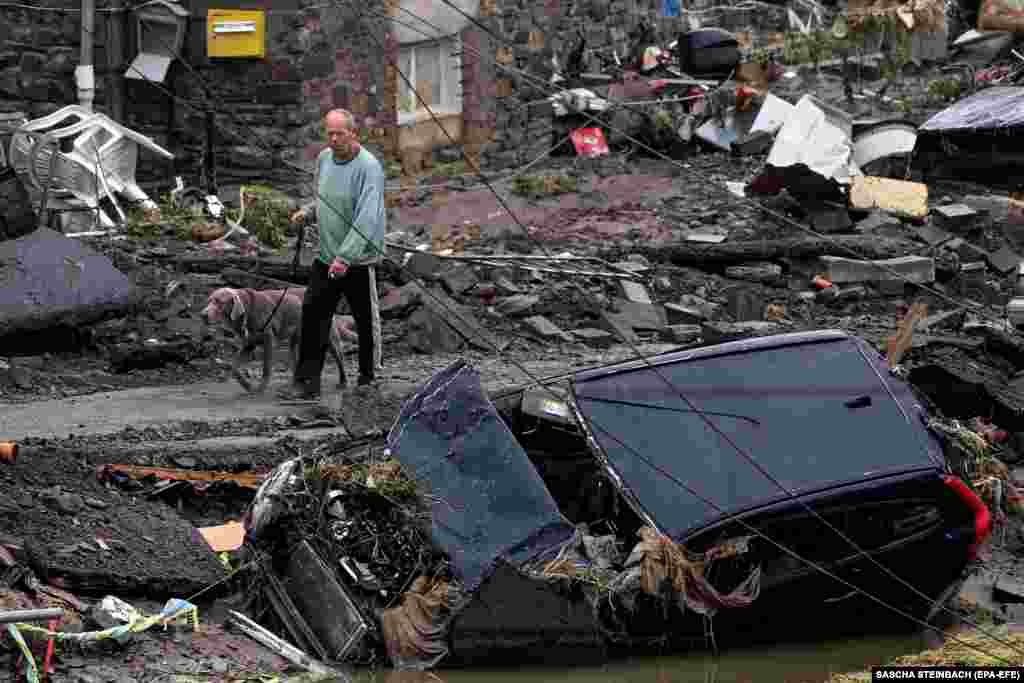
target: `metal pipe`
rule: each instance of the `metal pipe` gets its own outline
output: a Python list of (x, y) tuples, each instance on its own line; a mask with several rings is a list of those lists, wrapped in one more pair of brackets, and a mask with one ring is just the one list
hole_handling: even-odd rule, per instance
[(95, 91), (94, 80), (93, 52), (95, 25), (95, 0), (82, 0), (81, 17), (81, 32), (80, 61), (76, 71), (76, 78), (80, 106), (92, 111)]
[(13, 610), (0, 610), (0, 624), (19, 623), (23, 622), (44, 621), (61, 618), (64, 614), (64, 610), (60, 608), (43, 608), (41, 609)]

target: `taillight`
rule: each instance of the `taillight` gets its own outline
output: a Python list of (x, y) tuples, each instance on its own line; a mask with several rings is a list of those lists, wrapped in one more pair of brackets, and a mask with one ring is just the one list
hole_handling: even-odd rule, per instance
[(943, 479), (946, 485), (950, 487), (974, 514), (975, 522), (975, 538), (968, 548), (968, 555), (971, 560), (976, 559), (982, 545), (992, 531), (992, 519), (990, 511), (983, 501), (958, 477), (944, 474)]

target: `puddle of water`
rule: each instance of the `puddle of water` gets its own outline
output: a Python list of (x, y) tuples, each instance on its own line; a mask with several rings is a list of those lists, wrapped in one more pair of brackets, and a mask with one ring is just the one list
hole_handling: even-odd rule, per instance
[(776, 646), (729, 651), (716, 658), (703, 653), (687, 655), (618, 660), (594, 667), (561, 667), (508, 670), (446, 670), (419, 673), (357, 674), (354, 683), (668, 683), (687, 682), (718, 683), (821, 683), (834, 674), (870, 669), (903, 655), (921, 651), (920, 638), (903, 635), (809, 643), (789, 643)]

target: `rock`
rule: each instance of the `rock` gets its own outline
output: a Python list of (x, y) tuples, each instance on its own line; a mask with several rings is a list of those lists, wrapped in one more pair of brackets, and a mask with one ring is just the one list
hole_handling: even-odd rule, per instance
[(891, 237), (899, 237), (903, 235), (905, 229), (903, 223), (897, 218), (883, 211), (876, 210), (872, 212), (864, 219), (860, 221), (854, 226), (856, 231), (865, 234), (876, 234)]
[(688, 324), (699, 323), (708, 318), (703, 311), (696, 307), (672, 303), (664, 304), (667, 316), (667, 321), (670, 325), (679, 324)]
[(403, 287), (390, 289), (379, 301), (379, 309), (382, 318), (389, 319), (403, 317), (413, 308), (420, 304), (423, 295), (421, 283), (415, 281), (407, 283)]
[(721, 308), (719, 304), (707, 301), (704, 294), (699, 293), (696, 295), (683, 295), (680, 299), (680, 306), (695, 308), (701, 312), (707, 319), (711, 319), (717, 316)]
[(80, 512), (84, 507), (84, 502), (82, 497), (76, 494), (61, 492), (49, 500), (50, 506), (63, 514), (74, 515)]
[(461, 336), (433, 307), (421, 307), (414, 312), (409, 320), (407, 335), (407, 340), (412, 348), (422, 353), (453, 353), (462, 349), (464, 342)]
[(441, 280), (446, 289), (452, 294), (460, 295), (468, 291), (480, 282), (480, 278), (472, 267), (462, 264), (458, 264), (445, 271), (441, 276)]
[[(465, 342), (481, 350), (492, 352), (496, 349), (501, 350), (508, 344), (508, 340), (496, 337), (483, 328), (472, 311), (452, 299), (442, 291), (436, 289), (424, 294), (422, 300), (423, 306), (412, 315), (409, 322), (409, 334), (410, 342), (416, 350), (427, 353), (458, 350)], [(438, 347), (432, 347), (431, 343), (437, 343)]]
[(763, 319), (765, 307), (765, 299), (760, 292), (748, 287), (732, 287), (728, 293), (727, 310), (734, 320), (740, 322)]
[(781, 327), (778, 323), (763, 321), (748, 321), (735, 323), (715, 322), (704, 322), (701, 327), (703, 340), (709, 344), (715, 344), (750, 337), (764, 336), (777, 333)]
[(652, 301), (645, 287), (640, 283), (628, 280), (619, 279), (619, 283), (625, 298), (630, 301), (645, 304), (652, 304)]
[(808, 209), (809, 218), (816, 231), (827, 234), (847, 231), (853, 225), (846, 207), (825, 205), (812, 207)]
[(645, 272), (650, 270), (650, 265), (627, 260), (610, 264), (614, 267), (632, 273), (637, 274)]
[(501, 315), (512, 317), (528, 314), (540, 300), (539, 296), (529, 295), (514, 295), (506, 298), (498, 302), (495, 307), (495, 311)]
[(626, 342), (628, 343), (638, 341), (638, 337), (633, 328), (627, 316), (609, 311), (602, 311), (600, 322), (601, 327), (611, 333), (616, 341)]
[(933, 247), (943, 244), (953, 239), (954, 235), (930, 223), (925, 223), (924, 225), (912, 227), (913, 233), (920, 239)]
[(665, 307), (652, 304), (635, 302), (619, 298), (615, 298), (612, 303), (614, 308), (634, 330), (660, 332), (668, 325)]
[(725, 274), (727, 277), (750, 281), (772, 283), (778, 281), (782, 274), (782, 269), (780, 265), (769, 263), (757, 263), (738, 266), (730, 266), (725, 269)]
[(111, 506), (104, 501), (91, 497), (87, 497), (83, 499), (84, 504), (94, 509), (102, 510), (107, 508)]
[(506, 295), (520, 294), (524, 290), (505, 276), (499, 276), (494, 278), (494, 284), (499, 294)]
[(543, 338), (570, 342), (573, 340), (572, 336), (562, 330), (556, 325), (546, 318), (542, 316), (533, 316), (525, 319), (523, 322), (531, 331)]
[(426, 252), (415, 252), (410, 254), (408, 259), (405, 264), (405, 268), (414, 276), (430, 280), (436, 279), (438, 274), (444, 269), (444, 261), (439, 257), (433, 254)]
[(172, 461), (177, 467), (186, 469), (195, 468), (199, 462), (195, 458), (188, 456), (177, 456), (172, 458)]
[(698, 341), (702, 334), (702, 329), (701, 325), (685, 324), (670, 325), (665, 329), (664, 336), (667, 340), (677, 343), (686, 344), (692, 343)]
[(579, 328), (571, 331), (571, 334), (578, 340), (590, 346), (601, 348), (608, 348), (614, 345), (615, 341), (613, 334), (605, 330), (601, 330), (592, 328)]
[(670, 278), (666, 276), (660, 276), (654, 280), (654, 286), (656, 290), (663, 292), (667, 292), (672, 290), (673, 288), (672, 282)]
[(908, 256), (897, 258), (872, 261), (864, 261), (840, 257), (824, 256), (820, 259), (826, 267), (824, 277), (834, 284), (861, 282), (878, 282), (887, 280), (908, 281), (918, 284), (926, 284), (935, 281), (935, 262), (933, 258), (917, 256)]
[(1017, 270), (1022, 261), (1021, 257), (1011, 249), (1005, 246), (989, 256), (988, 263), (993, 269), (1002, 275), (1006, 275)]
[(936, 219), (938, 226), (946, 230), (961, 232), (968, 230), (974, 227), (980, 215), (980, 213), (966, 204), (961, 203), (937, 207), (931, 211)]

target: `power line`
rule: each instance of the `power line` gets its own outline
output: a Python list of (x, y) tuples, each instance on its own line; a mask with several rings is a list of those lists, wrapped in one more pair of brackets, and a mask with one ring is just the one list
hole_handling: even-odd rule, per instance
[[(721, 429), (702, 411), (672, 382), (651, 363), (647, 356), (641, 353), (632, 341), (620, 334), (621, 340), (628, 345), (636, 356), (714, 432), (764, 477), (828, 528), (847, 543), (858, 553), (858, 557), (863, 556), (916, 595), (928, 601), (933, 600), (883, 564), (813, 509), (760, 464)], [(531, 242), (549, 256), (548, 250), (534, 238), (500, 195), (488, 182), (474, 162), (467, 157), (463, 151), (464, 160), (489, 188), (500, 204)], [(452, 143), (457, 144), (442, 122), (437, 117), (430, 106), (422, 97), (405, 73), (389, 59), (385, 57), (431, 117), (434, 122)], [(448, 0), (440, 0), (475, 24), (489, 30)], [(382, 54), (386, 54), (380, 41), (367, 26), (367, 32)], [(366, 24), (362, 13), (352, 1), (348, 0), (350, 7), (354, 10), (365, 28)], [(585, 298), (589, 295), (577, 285), (577, 289)], [(1012, 648), (1010, 643), (1001, 643)], [(885, 381), (879, 376), (880, 383)], [(1018, 653), (1024, 655), (1024, 649)]]
[[(701, 416), (709, 425), (713, 430), (720, 433), (720, 430), (718, 430), (716, 425), (711, 421), (695, 406), (679, 391), (677, 387), (673, 384), (659, 372), (657, 370), (654, 366), (650, 364), (648, 357), (642, 354), (639, 350), (632, 342), (628, 340), (623, 340), (630, 345), (633, 352), (636, 357), (640, 360), (644, 362), (660, 377), (666, 382), (670, 389), (674, 390), (674, 392), (678, 394), (680, 398), (686, 402), (690, 405), (694, 412)], [(487, 182), (486, 178), (479, 170), (474, 164), (467, 159), (467, 163), (471, 165), (481, 177), (486, 184), (487, 184), (498, 199), (502, 202), (503, 206), (510, 216), (512, 216), (521, 227), (523, 227), (525, 233), (529, 236), (529, 233), (518, 219), (509, 209), (502, 199), (493, 188)], [(402, 77), (407, 83), (414, 93), (415, 91), (419, 100), (423, 103), (427, 110), (435, 121), (442, 129), (447, 135), (447, 131), (439, 121), (437, 121), (436, 117), (433, 112), (430, 108), (422, 99), (419, 94), (411, 84), (405, 74), (392, 63), (396, 70)], [(893, 573), (887, 568), (882, 565), (869, 554), (865, 551), (861, 549), (855, 544), (851, 540), (850, 542), (851, 546), (856, 550), (862, 555), (866, 557), (873, 562), (878, 565), (878, 566), (892, 575), (898, 579), (900, 578)], [(540, 384), (540, 381), (531, 374), (523, 367), (517, 363), (513, 361), (522, 371), (536, 383)], [(807, 509), (812, 514), (820, 519), (827, 524), (824, 519), (819, 516), (816, 512), (804, 503), (798, 499), (796, 500)], [(318, 191), (318, 195), (321, 200), (334, 211), (340, 215), (341, 215), (321, 194), (320, 196)], [(369, 240), (366, 240), (366, 236), (354, 225), (350, 223), (350, 227), (355, 230), (360, 236), (370, 244)], [(739, 451), (741, 455), (745, 455), (741, 449), (736, 446), (724, 435), (722, 435), (730, 444)], [(378, 45), (379, 48), (383, 51), (383, 49), (379, 42), (371, 31), (366, 32), (371, 36)], [(785, 489), (782, 489), (792, 498), (796, 498), (792, 493)], [(867, 595), (873, 599), (878, 600), (878, 599), (871, 596), (865, 592), (857, 588), (858, 591), (863, 593), (863, 594)], [(909, 616), (904, 613), (900, 611), (896, 608), (890, 608), (905, 616)], [(438, 300), (441, 305), (447, 309), (447, 306), (442, 302), (435, 296), (434, 298)], [(809, 565), (816, 566), (812, 563), (806, 561)], [(990, 634), (986, 634), (995, 639), (999, 640)], [(1012, 645), (1006, 643), (1002, 643), (1009, 646), (1012, 648)], [(931, 599), (922, 594), (921, 595), (927, 599)], [(432, 296), (433, 296), (433, 292), (427, 292)], [(838, 530), (834, 530), (839, 534), (842, 535)], [(676, 483), (680, 483), (673, 478), (672, 478)], [(978, 627), (982, 632), (986, 632), (979, 627)], [(361, 21), (362, 21), (362, 16), (359, 12)], [(756, 463), (751, 462), (756, 467), (757, 467)], [(455, 312), (449, 310), (450, 314)], [(540, 247), (546, 252), (546, 249), (543, 249), (543, 246)], [(424, 291), (428, 291), (424, 287)], [(456, 317), (460, 318), (456, 313)], [(499, 354), (502, 353), (498, 349)], [(765, 476), (770, 476), (769, 474)], [(885, 604), (884, 602), (880, 604)], [(744, 456), (749, 457), (750, 456)], [(150, 79), (145, 79), (148, 80)], [(670, 160), (673, 161), (675, 160)], [(767, 539), (770, 540), (772, 539)], [(908, 585), (910, 584), (905, 584)], [(922, 623), (924, 622), (919, 622)], [(998, 641), (1001, 642), (1003, 641)]]

